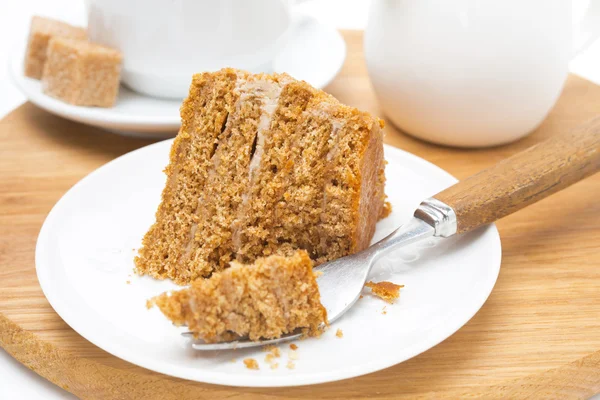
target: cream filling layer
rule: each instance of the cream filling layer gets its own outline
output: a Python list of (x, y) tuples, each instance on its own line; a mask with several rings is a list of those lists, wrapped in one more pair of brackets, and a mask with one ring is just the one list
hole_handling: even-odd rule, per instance
[(251, 86), (250, 89), (254, 88), (262, 92), (264, 97), (262, 98), (261, 115), (257, 129), (256, 140), (256, 148), (249, 165), (248, 176), (251, 182), (255, 173), (255, 172), (259, 166), (264, 152), (265, 132), (269, 130), (270, 128), (274, 113), (277, 107), (283, 87), (280, 85), (273, 82), (263, 81), (257, 81), (255, 86)]
[[(192, 252), (196, 234), (198, 227), (198, 223), (194, 222), (191, 226), (189, 240), (184, 251), (184, 255), (180, 260), (180, 264), (188, 260)], [(243, 94), (241, 94), (237, 101), (233, 115), (228, 115), (225, 127), (225, 131), (231, 129), (231, 124), (237, 114), (239, 114), (241, 107), (242, 98)], [(211, 162), (212, 166), (208, 172), (207, 182), (210, 180), (211, 176), (215, 174), (218, 166), (218, 159), (215, 158), (216, 150), (214, 151)], [(240, 92), (241, 90), (243, 80), (238, 75), (234, 91)], [(201, 193), (198, 199), (198, 206), (194, 213), (197, 215), (200, 209), (200, 204), (202, 204), (204, 193)]]
[[(277, 108), (282, 91), (285, 83), (278, 83), (266, 80), (258, 80), (254, 82), (248, 82), (247, 90), (255, 90), (262, 94), (261, 109), (261, 116), (257, 127), (256, 138), (256, 146), (248, 167), (248, 189), (255, 183), (256, 173), (260, 165), (264, 152), (264, 148), (266, 136), (266, 132), (270, 130), (274, 114)], [(236, 213), (236, 217), (232, 223), (232, 240), (234, 249), (239, 249), (241, 246), (241, 235), (238, 221), (243, 214), (248, 204), (249, 198), (248, 192), (246, 190), (242, 195), (242, 201)]]

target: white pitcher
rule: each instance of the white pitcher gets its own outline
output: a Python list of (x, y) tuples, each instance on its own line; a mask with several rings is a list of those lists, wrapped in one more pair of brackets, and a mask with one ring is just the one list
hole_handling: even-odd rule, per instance
[[(389, 120), (405, 132), (428, 141), (451, 146), (476, 147), (499, 145), (521, 138), (536, 128), (545, 118), (557, 100), (568, 75), (568, 64), (574, 54), (572, 40), (572, 2), (567, 0), (373, 0), (365, 36), (365, 53), (369, 74), (382, 109)], [(581, 25), (583, 40), (578, 52), (600, 34), (600, 5), (598, 0), (592, 0)]]

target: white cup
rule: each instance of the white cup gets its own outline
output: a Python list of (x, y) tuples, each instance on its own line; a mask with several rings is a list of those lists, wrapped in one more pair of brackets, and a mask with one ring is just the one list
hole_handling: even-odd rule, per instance
[(255, 72), (269, 72), (274, 58), (285, 42), (291, 23), (291, 11), (293, 0), (87, 0), (88, 29), (91, 40), (120, 50), (124, 57), (122, 76), (123, 83), (134, 90), (151, 96), (183, 99), (187, 94), (192, 75), (197, 72), (212, 71), (225, 67), (233, 67)]
[[(480, 147), (504, 144), (523, 137), (536, 128), (545, 118), (557, 100), (568, 75), (568, 65), (573, 55), (572, 34), (572, 5), (570, 0), (373, 0), (365, 36), (365, 53), (369, 74), (382, 109), (389, 120), (405, 132), (422, 139), (440, 144), (465, 147)], [(598, 0), (592, 0), (592, 6), (583, 20), (587, 37), (583, 41), (587, 46), (597, 35), (600, 25)]]

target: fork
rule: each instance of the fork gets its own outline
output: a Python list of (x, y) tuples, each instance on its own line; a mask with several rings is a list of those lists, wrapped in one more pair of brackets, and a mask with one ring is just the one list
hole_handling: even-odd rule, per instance
[[(323, 273), (317, 280), (322, 304), (326, 308), (330, 324), (343, 316), (357, 301), (372, 267), (381, 257), (404, 246), (433, 236), (445, 238), (467, 232), (500, 219), (567, 187), (600, 170), (600, 116), (578, 127), (568, 134), (555, 136), (525, 150), (444, 190), (436, 195), (421, 202), (411, 219), (388, 236), (363, 251), (323, 264), (315, 269)], [(192, 343), (192, 347), (198, 350), (210, 350), (244, 348), (274, 344), (299, 338), (302, 333), (294, 332), (275, 339), (255, 341), (246, 339), (210, 344), (197, 340)], [(184, 336), (193, 337), (192, 332), (183, 332)]]

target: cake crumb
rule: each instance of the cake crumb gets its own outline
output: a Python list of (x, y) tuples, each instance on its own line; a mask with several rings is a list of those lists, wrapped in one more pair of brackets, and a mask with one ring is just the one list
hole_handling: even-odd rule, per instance
[(298, 356), (297, 351), (293, 350), (291, 350), (290, 352), (289, 350), (288, 356), (290, 360), (297, 360), (298, 358)]
[(383, 315), (387, 314), (386, 307), (388, 306), (384, 306), (382, 310), (382, 314), (385, 314)]
[(293, 361), (290, 360), (290, 362), (289, 360), (286, 366), (289, 369), (295, 369), (295, 363), (294, 365)]
[(405, 286), (403, 285), (398, 285), (388, 281), (376, 282), (370, 281), (365, 284), (365, 286), (370, 288), (372, 293), (373, 294), (391, 304), (393, 304), (393, 300), (397, 299), (399, 296), (399, 290)]
[(263, 351), (268, 352), (269, 352), (275, 357), (279, 357), (281, 356), (281, 352), (279, 348), (273, 345), (263, 346)]
[(234, 363), (238, 360), (236, 358), (232, 358), (231, 361), (233, 363)]
[(126, 284), (131, 284), (131, 282), (132, 281), (128, 280), (127, 279)]
[(342, 329), (340, 329), (338, 328), (336, 332), (336, 337), (341, 338), (343, 337), (343, 333)]
[(265, 357), (265, 362), (270, 363), (272, 363), (274, 361), (275, 357), (272, 353), (268, 353)]
[(385, 218), (391, 214), (392, 210), (392, 206), (390, 202), (388, 201), (387, 200), (384, 204), (380, 214), (380, 219), (381, 219)]
[(314, 271), (314, 275), (316, 279), (317, 278), (323, 275), (323, 272), (321, 271)]
[(365, 296), (362, 295), (360, 295), (359, 299), (361, 299)]
[(259, 370), (259, 366), (257, 361), (255, 359), (251, 358), (246, 358), (248, 359), (244, 359), (243, 361), (247, 369), (258, 370)]
[(273, 370), (277, 369), (279, 366), (279, 364), (278, 363), (274, 363), (270, 365), (270, 368)]
[(290, 349), (295, 350), (299, 349), (297, 348), (299, 347), (295, 344), (293, 343), (289, 345)]

